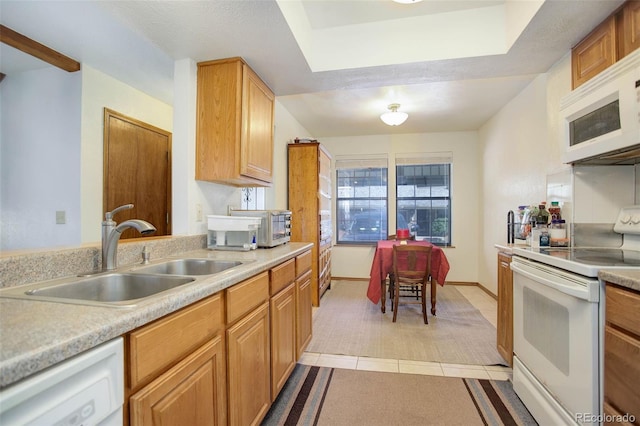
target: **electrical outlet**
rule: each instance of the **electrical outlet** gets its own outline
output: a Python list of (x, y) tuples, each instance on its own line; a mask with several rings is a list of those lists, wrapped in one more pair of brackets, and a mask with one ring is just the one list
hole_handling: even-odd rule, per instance
[(203, 216), (202, 205), (198, 203), (197, 205), (196, 203), (196, 221), (198, 222), (202, 222), (203, 220)]
[(56, 224), (66, 224), (66, 211), (56, 211)]

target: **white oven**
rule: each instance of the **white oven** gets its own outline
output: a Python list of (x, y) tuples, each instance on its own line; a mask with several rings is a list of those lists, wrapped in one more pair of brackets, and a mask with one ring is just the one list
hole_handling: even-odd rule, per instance
[(622, 208), (612, 230), (623, 235), (623, 244), (618, 247), (560, 247), (514, 248), (511, 268), (513, 272), (514, 348), (513, 385), (515, 391), (540, 425), (597, 424), (603, 411), (603, 386), (605, 285), (597, 279), (600, 269), (640, 269), (640, 205)]
[(574, 274), (520, 257), (514, 256), (511, 265), (514, 275), (514, 356), (513, 385), (516, 392), (539, 423), (553, 425), (573, 424), (585, 415), (600, 415), (599, 347), (601, 330), (599, 304), (602, 297), (598, 279)]
[(563, 163), (576, 163), (602, 157), (606, 154), (624, 157), (624, 151), (636, 151), (640, 142), (640, 54), (640, 50), (636, 50), (561, 99), (560, 110), (562, 143), (564, 147)]

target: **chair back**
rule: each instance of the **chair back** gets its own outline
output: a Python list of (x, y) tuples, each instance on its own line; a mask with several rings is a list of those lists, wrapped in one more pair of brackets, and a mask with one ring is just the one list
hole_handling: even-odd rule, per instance
[(393, 252), (393, 271), (395, 279), (400, 283), (418, 284), (419, 283), (427, 283), (431, 272), (431, 256), (432, 246), (417, 245), (411, 244), (405, 245), (394, 245)]

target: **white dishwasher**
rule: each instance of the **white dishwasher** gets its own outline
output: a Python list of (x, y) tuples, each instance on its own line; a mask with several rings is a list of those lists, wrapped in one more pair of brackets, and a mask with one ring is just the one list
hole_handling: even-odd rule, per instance
[(51, 367), (39, 373), (0, 391), (0, 424), (4, 426), (23, 425), (81, 426), (94, 425), (122, 425), (122, 408), (124, 400), (124, 372), (123, 339), (119, 337)]

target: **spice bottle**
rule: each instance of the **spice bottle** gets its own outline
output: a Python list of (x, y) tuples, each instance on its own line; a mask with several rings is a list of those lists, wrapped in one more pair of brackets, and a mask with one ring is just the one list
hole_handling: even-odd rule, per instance
[(561, 216), (561, 210), (559, 206), (559, 202), (557, 201), (552, 201), (548, 211), (551, 217), (551, 220), (558, 220), (562, 219)]

